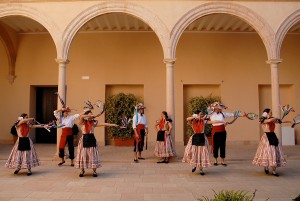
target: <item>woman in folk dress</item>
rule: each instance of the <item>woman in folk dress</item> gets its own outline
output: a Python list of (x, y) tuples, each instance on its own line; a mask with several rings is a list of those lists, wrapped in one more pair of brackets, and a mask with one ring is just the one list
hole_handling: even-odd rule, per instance
[(175, 156), (175, 149), (173, 144), (171, 135), (172, 127), (172, 120), (168, 118), (168, 115), (166, 111), (161, 112), (161, 119), (155, 122), (155, 129), (157, 133), (157, 139), (155, 148), (154, 155), (161, 158), (162, 159), (156, 163), (168, 163), (170, 157)]
[(17, 132), (18, 138), (5, 165), (8, 168), (15, 169), (14, 174), (18, 174), (21, 169), (26, 169), (28, 170), (27, 175), (28, 176), (32, 175), (31, 168), (34, 167), (41, 165), (36, 152), (36, 151), (33, 145), (32, 141), (29, 137), (29, 132), (31, 128), (41, 128), (43, 127), (48, 128), (48, 126), (34, 125), (33, 125), (29, 122), (31, 122), (35, 119), (33, 118), (29, 118), (27, 114), (23, 113), (18, 119), (15, 125)]
[(103, 123), (97, 123), (99, 122), (93, 118), (98, 117), (98, 115), (94, 116), (91, 110), (86, 110), (84, 114), (80, 116), (80, 120), (79, 124), (81, 125), (81, 129), (83, 134), (78, 143), (78, 147), (77, 156), (75, 162), (75, 168), (80, 169), (81, 169), (81, 171), (79, 175), (79, 177), (83, 177), (85, 172), (85, 169), (92, 168), (93, 170), (93, 177), (97, 177), (97, 174), (96, 169), (100, 167), (101, 167), (98, 147), (96, 139), (94, 135), (94, 128), (96, 127), (107, 126), (119, 126), (115, 124)]
[(284, 158), (284, 156), (281, 145), (280, 145), (277, 137), (275, 133), (274, 132), (275, 128), (275, 124), (278, 123), (288, 123), (288, 121), (284, 122), (283, 122), (279, 119), (274, 117), (272, 117), (272, 113), (271, 109), (267, 108), (263, 111), (262, 117), (260, 118), (260, 122), (264, 133), (261, 138), (258, 148), (253, 161), (252, 163), (255, 165), (259, 166), (263, 166), (266, 174), (269, 174), (269, 167), (273, 168), (272, 169), (272, 175), (277, 177), (279, 176), (276, 170), (277, 167), (281, 167), (286, 165), (286, 161)]
[(190, 163), (189, 164), (193, 166), (192, 172), (196, 172), (195, 171), (197, 167), (200, 169), (200, 175), (205, 175), (203, 168), (210, 167), (211, 165), (209, 157), (209, 153), (208, 146), (209, 144), (207, 139), (204, 133), (205, 126), (206, 124), (219, 123), (225, 123), (224, 121), (220, 121), (218, 120), (214, 121), (210, 121), (205, 117), (201, 111), (195, 111), (195, 112), (192, 116), (187, 118), (187, 121), (189, 125), (193, 128), (194, 133), (190, 138), (186, 147), (185, 150), (182, 162)]

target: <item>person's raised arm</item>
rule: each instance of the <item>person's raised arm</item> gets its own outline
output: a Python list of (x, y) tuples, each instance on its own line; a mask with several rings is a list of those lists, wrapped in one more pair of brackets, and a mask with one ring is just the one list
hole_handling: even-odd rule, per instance
[(97, 127), (107, 126), (114, 127), (118, 127), (120, 126), (116, 124), (106, 123), (100, 123), (95, 126)]

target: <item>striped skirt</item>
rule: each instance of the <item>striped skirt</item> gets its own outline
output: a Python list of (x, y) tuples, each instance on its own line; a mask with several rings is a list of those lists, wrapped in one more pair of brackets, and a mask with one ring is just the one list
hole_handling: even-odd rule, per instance
[(75, 168), (80, 169), (97, 168), (101, 167), (100, 158), (98, 147), (98, 145), (97, 145), (94, 147), (83, 147), (83, 137), (81, 137), (78, 143), (78, 147), (77, 154), (75, 161)]
[(18, 150), (19, 142), (19, 138), (18, 138), (7, 161), (5, 165), (5, 167), (13, 169), (30, 169), (33, 167), (39, 166), (40, 165), (40, 161), (38, 158), (36, 151), (34, 147), (31, 139), (29, 137), (30, 146), (30, 150), (28, 150), (22, 151)]
[(183, 162), (188, 163), (194, 167), (204, 168), (205, 167), (210, 167), (211, 165), (209, 157), (208, 142), (208, 141), (205, 135), (205, 146), (200, 146), (192, 145), (192, 140), (194, 135), (192, 136), (191, 136), (185, 149), (184, 155), (182, 161)]
[(278, 146), (270, 145), (266, 134), (264, 133), (262, 137), (258, 146), (258, 148), (253, 161), (252, 164), (259, 166), (269, 167), (267, 166), (274, 167), (281, 167), (286, 165), (286, 161), (284, 158), (284, 156), (281, 145), (279, 144)]
[(155, 149), (154, 154), (157, 157), (171, 157), (176, 155), (175, 147), (174, 146), (172, 140), (171, 135), (167, 135), (165, 143), (164, 141), (156, 141)]

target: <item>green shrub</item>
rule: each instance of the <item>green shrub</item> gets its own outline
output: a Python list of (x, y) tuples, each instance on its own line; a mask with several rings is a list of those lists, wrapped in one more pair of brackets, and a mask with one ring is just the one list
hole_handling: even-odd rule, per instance
[[(220, 101), (220, 97), (210, 95), (206, 97), (201, 96), (199, 97), (193, 97), (189, 99), (188, 106), (188, 112), (189, 116), (193, 114), (194, 111), (198, 110), (207, 112), (207, 110), (208, 106), (214, 102), (219, 101)], [(206, 125), (205, 128), (205, 132), (206, 136), (211, 136), (212, 125)], [(192, 135), (193, 135), (193, 131), (191, 127), (189, 126), (188, 125), (186, 134), (188, 138), (189, 137)]]
[(238, 191), (232, 190), (223, 190), (218, 193), (217, 194), (214, 190), (214, 198), (212, 199), (208, 199), (210, 198), (204, 197), (197, 200), (202, 201), (253, 201), (253, 200), (255, 196), (256, 190), (254, 191), (253, 195), (247, 195), (247, 192), (243, 191), (236, 190)]
[[(115, 95), (109, 96), (106, 99), (105, 106), (106, 104), (105, 117), (105, 122), (110, 123), (114, 123), (122, 126), (122, 122), (121, 118), (123, 114), (124, 115), (128, 118), (132, 118), (133, 116), (135, 106), (137, 102), (137, 98), (132, 94), (128, 94), (120, 93)], [(111, 138), (121, 138), (123, 139), (128, 138), (132, 138), (133, 136), (132, 122), (131, 121), (127, 128), (122, 128), (122, 129), (115, 127), (106, 127), (106, 130)]]

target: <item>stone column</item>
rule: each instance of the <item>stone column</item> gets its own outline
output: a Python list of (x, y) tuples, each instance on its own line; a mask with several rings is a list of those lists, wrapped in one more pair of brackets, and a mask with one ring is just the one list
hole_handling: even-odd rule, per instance
[[(59, 65), (58, 74), (58, 92), (62, 100), (66, 103), (66, 66), (69, 62), (69, 60), (60, 58), (56, 59), (56, 61)], [(61, 133), (61, 129), (57, 129), (57, 151), (58, 149)], [(62, 107), (62, 105), (58, 98), (57, 103), (57, 109), (61, 109)]]
[[(271, 86), (272, 102), (272, 106), (273, 116), (279, 118), (281, 118), (280, 98), (280, 87), (279, 83), (278, 66), (281, 61), (280, 59), (272, 59), (266, 62), (269, 64), (270, 64), (271, 70)], [(281, 143), (282, 139), (281, 125), (277, 123), (275, 133), (276, 133), (278, 138)]]
[(166, 65), (166, 111), (167, 111), (170, 118), (172, 118), (173, 122), (172, 121), (173, 126), (172, 133), (172, 139), (174, 143), (174, 147), (175, 145), (175, 108), (174, 85), (174, 67), (175, 59), (165, 59), (164, 62)]

